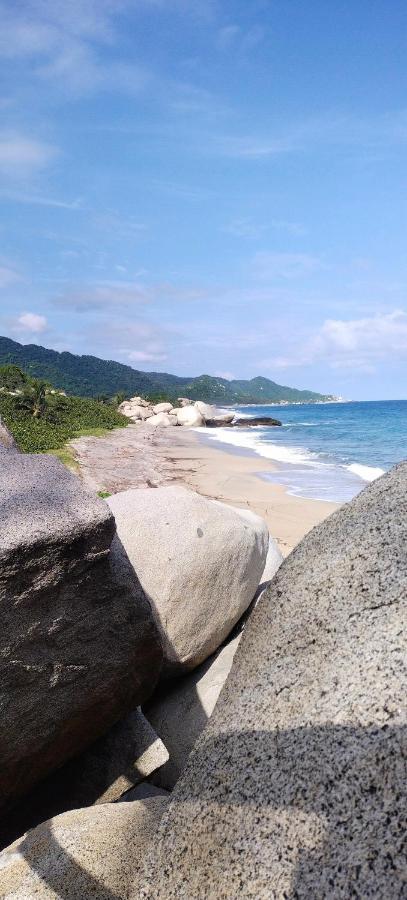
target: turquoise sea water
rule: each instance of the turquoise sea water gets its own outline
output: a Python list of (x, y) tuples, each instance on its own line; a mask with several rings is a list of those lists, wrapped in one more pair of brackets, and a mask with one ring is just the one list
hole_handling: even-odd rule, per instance
[(282, 428), (259, 427), (244, 429), (215, 429), (206, 435), (211, 439), (237, 447), (272, 460), (277, 470), (264, 476), (285, 486), (289, 493), (310, 498), (342, 502), (351, 499), (368, 483), (398, 462), (407, 457), (407, 400), (401, 401), (381, 401), (282, 406), (250, 406), (237, 409), (237, 414), (244, 416), (270, 415), (282, 421)]

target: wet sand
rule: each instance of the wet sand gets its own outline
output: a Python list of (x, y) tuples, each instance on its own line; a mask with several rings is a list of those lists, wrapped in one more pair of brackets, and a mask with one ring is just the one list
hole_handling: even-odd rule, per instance
[(190, 487), (203, 495), (235, 506), (249, 508), (264, 518), (272, 535), (278, 542), (283, 554), (287, 555), (308, 531), (337, 508), (338, 504), (300, 498), (289, 495), (282, 486), (265, 479), (262, 475), (275, 469), (271, 461), (243, 452), (236, 452), (236, 448), (226, 450), (193, 430), (182, 428), (151, 428), (144, 424), (113, 431), (107, 436), (100, 438), (81, 438), (72, 442), (79, 466), (80, 475), (88, 486), (95, 490), (113, 493), (133, 487), (154, 487), (176, 483)]

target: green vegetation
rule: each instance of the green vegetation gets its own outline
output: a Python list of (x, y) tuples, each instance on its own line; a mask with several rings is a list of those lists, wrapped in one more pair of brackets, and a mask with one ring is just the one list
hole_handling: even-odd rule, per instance
[(142, 372), (114, 361), (102, 360), (92, 356), (79, 356), (65, 352), (61, 353), (36, 345), (23, 345), (0, 336), (0, 365), (17, 367), (29, 376), (52, 383), (55, 387), (70, 394), (98, 398), (104, 403), (114, 395), (121, 400), (134, 395), (147, 396), (150, 401), (157, 402), (164, 400), (174, 401), (180, 395), (220, 404), (266, 403), (283, 401), (292, 402), (309, 402), (332, 399), (332, 397), (309, 391), (302, 391), (278, 384), (268, 379), (260, 377), (248, 381), (240, 380), (229, 381), (225, 379), (204, 375), (195, 378), (181, 377), (166, 373)]
[(101, 499), (105, 499), (111, 496), (111, 493), (107, 491), (102, 491), (104, 490), (96, 492)]
[[(89, 398), (73, 397), (66, 397), (54, 392), (45, 382), (35, 380), (24, 375), (17, 394), (10, 394), (6, 386), (12, 374), (7, 367), (0, 367), (0, 415), (23, 452), (52, 452), (71, 468), (75, 468), (75, 460), (73, 452), (65, 445), (69, 440), (82, 435), (102, 435), (116, 427), (124, 427), (128, 425), (128, 420), (118, 412), (116, 404), (102, 403)], [(13, 384), (12, 389), (17, 387)]]

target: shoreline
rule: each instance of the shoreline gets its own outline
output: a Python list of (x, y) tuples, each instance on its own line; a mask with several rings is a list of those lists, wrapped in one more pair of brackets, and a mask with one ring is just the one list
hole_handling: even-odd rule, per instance
[(241, 508), (249, 508), (266, 520), (271, 535), (278, 543), (285, 557), (309, 530), (331, 514), (341, 504), (291, 496), (282, 485), (276, 484), (263, 476), (276, 470), (272, 462), (253, 453), (225, 445), (218, 445), (193, 429), (177, 428), (163, 428), (151, 429), (147, 426), (130, 425), (125, 429), (117, 429), (105, 437), (82, 437), (71, 442), (82, 479), (92, 490), (113, 493), (131, 488), (154, 487), (171, 484), (179, 484), (193, 489), (204, 496)]

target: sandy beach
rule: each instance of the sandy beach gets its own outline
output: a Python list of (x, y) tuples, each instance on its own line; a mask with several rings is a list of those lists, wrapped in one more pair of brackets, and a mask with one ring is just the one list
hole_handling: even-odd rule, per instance
[(112, 493), (134, 487), (153, 487), (173, 483), (184, 484), (204, 495), (238, 507), (247, 507), (266, 519), (270, 532), (277, 541), (283, 554), (287, 555), (308, 531), (335, 510), (339, 504), (300, 498), (289, 495), (281, 485), (274, 484), (263, 477), (264, 473), (273, 471), (273, 464), (265, 459), (227, 448), (227, 450), (193, 430), (168, 428), (152, 429), (147, 426), (131, 425), (124, 429), (118, 429), (101, 438), (81, 438), (72, 442), (82, 478), (92, 489)]

